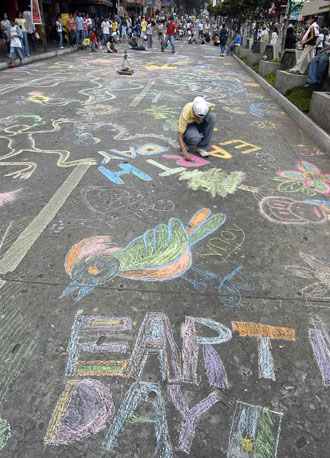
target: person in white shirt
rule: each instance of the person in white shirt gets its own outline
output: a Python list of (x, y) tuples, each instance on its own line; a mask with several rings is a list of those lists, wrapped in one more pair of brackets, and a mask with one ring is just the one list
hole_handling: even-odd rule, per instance
[(58, 15), (56, 21), (56, 28), (58, 36), (59, 42), (59, 48), (61, 49), (65, 48), (63, 46), (63, 29), (62, 20), (60, 15)]
[(27, 27), (28, 37), (30, 40), (32, 44), (32, 50), (34, 51), (36, 50), (35, 41), (34, 35), (36, 31), (35, 26), (35, 24), (33, 22), (33, 18), (32, 14), (30, 10), (31, 6), (29, 5), (28, 5), (23, 13), (23, 17), (26, 21)]
[(110, 23), (108, 19), (106, 19), (102, 21), (101, 26), (102, 34), (103, 38), (104, 46), (106, 46), (108, 41), (109, 41), (110, 27)]
[(314, 54), (314, 50), (317, 38), (319, 34), (319, 27), (317, 23), (317, 17), (309, 17), (307, 24), (308, 28), (303, 37), (301, 43), (304, 47), (303, 51), (298, 61), (294, 67), (288, 71), (294, 73), (304, 74), (308, 66), (312, 59)]
[(22, 42), (23, 34), (19, 26), (16, 24), (14, 19), (11, 19), (10, 24), (9, 34), (10, 44), (10, 49), (9, 58), (11, 58), (11, 62), (10, 66), (11, 68), (15, 67), (15, 58), (19, 58), (20, 62), (20, 66), (22, 66), (22, 61), (24, 57), (23, 49), (22, 46)]

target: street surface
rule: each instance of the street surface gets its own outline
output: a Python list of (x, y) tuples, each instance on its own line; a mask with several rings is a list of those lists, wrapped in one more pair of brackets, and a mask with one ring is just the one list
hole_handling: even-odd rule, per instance
[[(76, 458), (89, 457), (148, 458), (293, 457), (320, 458), (329, 456), (330, 322), (329, 222), (330, 208), (330, 160), (231, 57), (218, 58), (219, 50), (211, 45), (197, 46), (176, 42), (177, 52), (128, 52), (134, 76), (117, 75), (124, 56), (85, 51), (1, 72), (0, 166), (0, 332), (1, 336), (0, 407), (0, 456), (8, 458)], [(195, 155), (192, 162), (185, 162), (177, 147), (177, 121), (182, 107), (200, 94), (210, 102), (218, 118), (208, 159)]]

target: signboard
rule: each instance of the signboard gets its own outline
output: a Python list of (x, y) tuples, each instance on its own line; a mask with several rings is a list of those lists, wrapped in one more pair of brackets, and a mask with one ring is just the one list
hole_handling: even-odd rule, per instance
[(288, 17), (289, 9), (290, 2), (289, 1), (287, 7), (286, 11), (286, 15), (290, 21), (291, 20), (299, 20), (301, 9), (304, 3), (304, 0), (297, 0), (295, 1), (291, 1), (291, 12), (289, 17)]
[(31, 10), (34, 24), (42, 24), (40, 13), (39, 5), (38, 0), (31, 0)]

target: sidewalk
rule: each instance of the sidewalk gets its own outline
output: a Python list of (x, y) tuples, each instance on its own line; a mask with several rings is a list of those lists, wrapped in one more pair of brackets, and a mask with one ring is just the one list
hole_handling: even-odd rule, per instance
[[(23, 58), (23, 65), (29, 64), (36, 61), (45, 59), (59, 55), (65, 54), (77, 51), (77, 47), (70, 48), (68, 44), (64, 45), (64, 49), (59, 49), (58, 44), (59, 43), (53, 42), (48, 43), (48, 48), (47, 52), (44, 51), (41, 41), (36, 42), (36, 51), (32, 51), (30, 48), (30, 57)], [(7, 48), (3, 40), (0, 45), (0, 70), (5, 69), (9, 67), (10, 60), (7, 53)], [(19, 65), (19, 61), (17, 60), (15, 65)]]

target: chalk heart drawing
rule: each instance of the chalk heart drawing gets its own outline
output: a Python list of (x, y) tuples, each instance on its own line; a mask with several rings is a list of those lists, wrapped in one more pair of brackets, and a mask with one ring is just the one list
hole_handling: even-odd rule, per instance
[(11, 436), (10, 426), (8, 422), (5, 420), (0, 419), (0, 450), (4, 447), (10, 438)]
[(277, 172), (280, 178), (274, 178), (275, 180), (282, 181), (284, 184), (288, 182), (290, 186), (285, 189), (280, 184), (278, 189), (285, 192), (296, 192), (301, 191), (308, 195), (314, 195), (317, 193), (326, 195), (330, 193), (330, 174), (322, 172), (320, 169), (313, 164), (305, 161), (301, 161), (296, 164), (297, 170), (286, 170)]
[(180, 174), (179, 180), (184, 180), (188, 181), (188, 188), (195, 190), (201, 189), (211, 194), (213, 197), (218, 196), (225, 197), (229, 194), (233, 194), (245, 178), (244, 172), (238, 171), (228, 173), (216, 168), (212, 168), (204, 172), (199, 170), (185, 171)]
[(259, 203), (259, 210), (263, 217), (267, 219), (268, 221), (280, 224), (321, 224), (329, 221), (330, 207), (330, 202), (326, 201), (311, 199), (307, 199), (303, 201), (297, 201), (293, 199), (280, 196), (265, 196)]
[(314, 282), (309, 285), (305, 287), (300, 291), (304, 296), (309, 297), (321, 298), (328, 297), (330, 290), (330, 266), (323, 262), (310, 255), (300, 252), (299, 251), (299, 256), (311, 267), (309, 268), (298, 265), (292, 265), (286, 266), (286, 269), (298, 277), (317, 280), (317, 282)]
[(28, 179), (33, 173), (37, 167), (37, 163), (29, 161), (8, 161), (6, 160), (27, 153), (55, 154), (58, 155), (57, 166), (62, 167), (71, 167), (82, 164), (92, 165), (96, 164), (96, 160), (89, 158), (69, 161), (70, 152), (66, 150), (52, 149), (42, 149), (37, 147), (34, 137), (35, 134), (47, 134), (61, 131), (61, 125), (67, 123), (73, 123), (73, 120), (62, 118), (55, 120), (51, 120), (52, 129), (40, 130), (31, 130), (35, 127), (45, 124), (41, 117), (36, 115), (15, 115), (0, 119), (0, 132), (2, 131), (7, 135), (0, 135), (0, 138), (7, 140), (9, 152), (0, 157), (0, 166), (16, 166), (20, 169), (6, 174), (5, 176), (12, 176), (13, 178)]
[[(98, 285), (109, 281), (116, 276), (137, 280), (148, 281), (162, 281), (182, 277), (192, 266), (192, 257), (191, 248), (198, 242), (218, 229), (226, 220), (225, 214), (219, 213), (212, 216), (210, 209), (204, 208), (197, 212), (189, 222), (186, 228), (178, 218), (170, 218), (168, 225), (160, 224), (129, 243), (125, 248), (116, 247), (110, 236), (99, 236), (87, 238), (74, 245), (67, 255), (65, 261), (65, 270), (72, 280), (68, 287), (64, 290), (62, 297), (74, 291), (79, 290), (77, 300), (81, 299), (94, 289)], [(196, 283), (187, 278), (185, 278), (197, 287)], [(206, 278), (211, 274), (205, 273)]]

